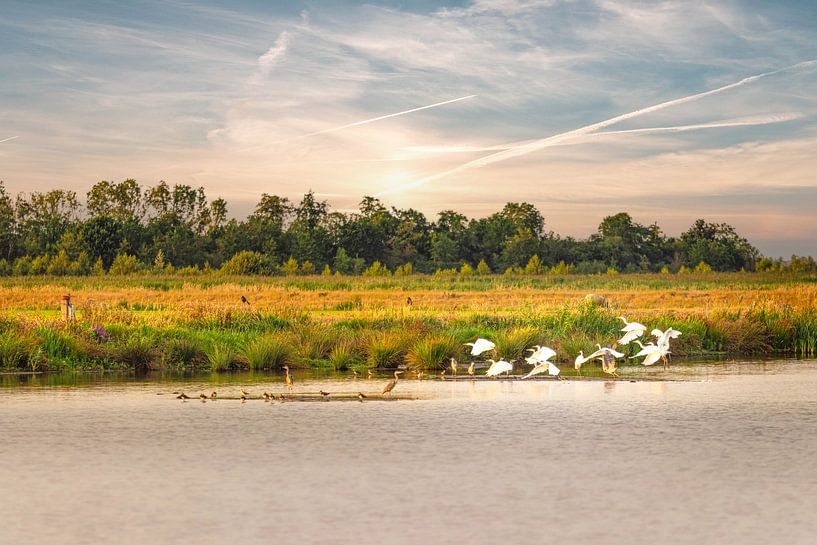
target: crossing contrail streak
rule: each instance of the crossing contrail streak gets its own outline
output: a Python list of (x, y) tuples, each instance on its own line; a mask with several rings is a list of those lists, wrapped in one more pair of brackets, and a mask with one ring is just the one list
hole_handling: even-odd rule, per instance
[[(709, 129), (765, 125), (784, 122), (802, 118), (802, 113), (783, 113), (766, 116), (758, 116), (723, 120), (698, 124), (661, 127), (654, 127), (590, 133), (571, 142), (563, 142), (567, 145), (586, 139), (620, 135), (637, 134), (680, 132)], [(504, 151), (533, 142), (529, 140), (496, 145), (482, 146), (463, 146), (411, 147), (401, 148), (405, 151), (426, 154), (470, 153), (492, 151)]]
[(0, 144), (1, 143), (12, 140), (20, 137), (18, 136), (11, 136), (13, 137), (9, 137), (2, 140), (0, 140)]
[(790, 66), (744, 78), (736, 82), (711, 90), (664, 102), (617, 116), (612, 118), (576, 129), (534, 141), (473, 160), (443, 172), (419, 179), (413, 182), (385, 190), (373, 196), (377, 197), (393, 194), (425, 185), (431, 182), (462, 171), (483, 167), (495, 163), (522, 156), (580, 137), (611, 125), (671, 107), (691, 102), (736, 88), (769, 76), (793, 69), (798, 69), (817, 65), (817, 60), (810, 60)]
[(473, 94), (436, 103), (376, 117), (339, 126), (329, 128), (270, 143), (257, 146), (243, 150), (244, 151), (254, 151), (266, 148), (274, 145), (338, 131), (379, 121), (442, 106), (477, 97), (477, 95)]
[(348, 124), (310, 133), (301, 136), (298, 138), (304, 138), (337, 131), (366, 124), (408, 114), (453, 103), (477, 97), (477, 95), (469, 95), (466, 96), (411, 109), (402, 111)]

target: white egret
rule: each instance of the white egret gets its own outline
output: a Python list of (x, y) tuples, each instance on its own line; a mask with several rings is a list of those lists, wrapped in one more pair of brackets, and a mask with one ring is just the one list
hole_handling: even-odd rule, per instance
[(294, 381), (288, 366), (282, 366), (285, 371), (285, 381), (288, 391), (292, 391), (294, 383)]
[(575, 359), (574, 366), (576, 370), (578, 375), (581, 376), (581, 369), (582, 365), (590, 359), (590, 358), (583, 356), (583, 349)]
[(456, 359), (452, 357), (451, 359), (450, 357), (450, 367), (453, 373), (455, 380), (456, 378), (458, 367), (458, 363)]
[[(539, 363), (543, 363), (552, 357), (556, 356), (556, 352), (552, 349), (548, 347), (536, 345), (532, 348), (530, 348), (527, 350), (533, 353), (525, 360), (529, 363), (534, 364)], [(533, 362), (530, 360), (534, 360)]]
[(495, 344), (487, 339), (482, 338), (478, 338), (474, 343), (465, 343), (465, 346), (470, 346), (471, 348), (470, 355), (477, 356), (485, 352), (495, 349)]
[(474, 375), (474, 367), (475, 363), (476, 362), (472, 361), (469, 366), (467, 372), (469, 376), (473, 377)]
[(634, 330), (625, 333), (615, 344), (626, 345), (638, 338), (643, 334), (644, 330)]
[(538, 364), (528, 373), (525, 376), (521, 377), (523, 380), (535, 375), (547, 372), (551, 376), (558, 377), (556, 378), (560, 380), (564, 380), (560, 373), (560, 369), (551, 362), (546, 360), (542, 363)]
[(585, 358), (585, 361), (597, 358), (602, 361), (602, 371), (615, 377), (619, 377), (616, 371), (616, 359), (624, 357), (625, 355), (607, 346), (603, 347), (599, 344), (597, 344), (599, 349)]
[(623, 321), (625, 325), (620, 331), (625, 332), (638, 331), (645, 332), (647, 327), (640, 323), (636, 322), (628, 322), (624, 316), (618, 316)]
[(492, 359), (488, 360), (491, 364), (486, 372), (485, 376), (490, 377), (496, 376), (504, 372), (509, 372), (513, 369), (513, 365), (509, 362), (504, 360), (495, 361)]

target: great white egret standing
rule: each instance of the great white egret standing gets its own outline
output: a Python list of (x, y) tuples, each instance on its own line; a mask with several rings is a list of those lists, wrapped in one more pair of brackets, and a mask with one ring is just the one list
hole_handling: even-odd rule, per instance
[(504, 372), (509, 372), (513, 369), (513, 365), (510, 362), (503, 360), (496, 361), (492, 359), (488, 360), (491, 364), (486, 372), (485, 376), (489, 377), (493, 377), (498, 375)]
[(477, 356), (485, 352), (495, 349), (495, 344), (487, 339), (482, 338), (478, 338), (475, 342), (471, 343), (464, 343), (465, 346), (471, 346), (470, 355)]
[(590, 359), (589, 357), (585, 357), (582, 350), (579, 354), (575, 359), (574, 363), (574, 367), (577, 372), (577, 375), (581, 376), (581, 369), (582, 365)]
[(292, 391), (294, 383), (294, 381), (290, 373), (289, 367), (287, 366), (282, 366), (285, 371), (285, 381), (288, 391)]
[(458, 367), (457, 365), (458, 363), (456, 359), (452, 357), (451, 359), (450, 357), (450, 367), (453, 373), (454, 379), (456, 379)]
[(397, 383), (399, 378), (399, 374), (403, 373), (403, 371), (394, 371), (394, 378), (385, 385), (382, 392), (384, 394), (390, 393), (393, 390)]
[(472, 377), (474, 376), (474, 368), (475, 362), (472, 361), (469, 366), (467, 370), (468, 375)]

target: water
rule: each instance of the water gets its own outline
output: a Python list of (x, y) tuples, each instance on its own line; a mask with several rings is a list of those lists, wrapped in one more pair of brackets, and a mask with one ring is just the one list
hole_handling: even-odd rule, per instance
[[(181, 388), (191, 394), (212, 389), (212, 384), (196, 377), (135, 381), (92, 378), (3, 378), (0, 399), (1, 544), (143, 544), (272, 542), (289, 543), (486, 543), (656, 544), (759, 543), (813, 544), (817, 535), (817, 362), (675, 366), (671, 375), (653, 374), (683, 381), (541, 381), (535, 382), (401, 381), (394, 392), (423, 398), (415, 401), (282, 403), (176, 401), (169, 392)], [(376, 391), (385, 381), (297, 377), (301, 391)], [(280, 377), (227, 378), (215, 387), (223, 397), (249, 385), (252, 393), (281, 388)]]

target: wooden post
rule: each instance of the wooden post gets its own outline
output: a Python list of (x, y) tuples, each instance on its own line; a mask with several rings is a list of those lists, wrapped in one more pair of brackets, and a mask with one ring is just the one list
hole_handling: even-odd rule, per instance
[(69, 321), (71, 318), (71, 311), (70, 313), (71, 306), (70, 295), (63, 295), (61, 299), (61, 314), (64, 320)]

